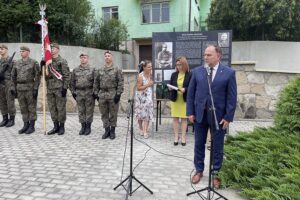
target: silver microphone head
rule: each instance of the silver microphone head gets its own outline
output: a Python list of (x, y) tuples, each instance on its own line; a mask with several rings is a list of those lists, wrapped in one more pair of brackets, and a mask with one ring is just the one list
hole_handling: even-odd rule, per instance
[(206, 63), (205, 62), (204, 67), (206, 70), (208, 75), (210, 75), (210, 68), (208, 64)]

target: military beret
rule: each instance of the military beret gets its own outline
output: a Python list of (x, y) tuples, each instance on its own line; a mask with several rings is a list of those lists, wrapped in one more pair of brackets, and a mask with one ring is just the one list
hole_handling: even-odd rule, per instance
[(108, 53), (109, 54), (113, 55), (111, 51), (108, 50), (104, 52), (104, 55)]
[(57, 43), (52, 43), (51, 46), (51, 48), (56, 47), (54, 48), (60, 49), (59, 44)]
[(8, 49), (8, 47), (6, 45), (2, 44), (1, 43), (0, 48), (3, 48)]
[(21, 46), (20, 49), (21, 50), (25, 51), (29, 51), (30, 53), (30, 49), (29, 48), (25, 46)]
[(88, 56), (88, 54), (84, 52), (82, 52), (79, 57), (86, 56)]

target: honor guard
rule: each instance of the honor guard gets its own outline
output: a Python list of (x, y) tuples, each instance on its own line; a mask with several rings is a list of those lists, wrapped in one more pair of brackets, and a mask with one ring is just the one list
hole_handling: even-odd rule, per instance
[(51, 44), (52, 64), (48, 65), (46, 72), (47, 94), (48, 106), (50, 111), (52, 122), (53, 120), (54, 125), (53, 129), (46, 134), (51, 135), (57, 133), (59, 135), (63, 135), (65, 131), (64, 125), (66, 120), (66, 100), (67, 102), (66, 96), (68, 87), (70, 80), (70, 72), (67, 61), (59, 55), (60, 46), (56, 43)]
[(88, 63), (89, 57), (85, 52), (80, 55), (80, 65), (72, 71), (71, 79), (70, 84), (70, 89), (72, 93), (73, 98), (76, 100), (78, 109), (79, 121), (81, 124), (81, 129), (78, 135), (89, 135), (91, 132), (91, 125), (93, 121), (93, 116), (96, 96), (93, 93), (93, 85), (94, 81), (95, 69)]
[(40, 67), (37, 61), (29, 57), (30, 49), (23, 45), (20, 49), (21, 59), (17, 61), (12, 70), (11, 75), (12, 84), (11, 93), (13, 94), (17, 94), (21, 112), (24, 124), (23, 128), (19, 130), (19, 134), (24, 134), (22, 133), (30, 134), (35, 131), (35, 122), (37, 118), (36, 107), (37, 109), (37, 102), (38, 90), (40, 82)]
[(14, 125), (15, 123), (15, 113), (16, 115), (15, 101), (14, 103), (15, 97), (10, 93), (11, 81), (11, 71), (13, 66), (13, 62), (9, 56), (8, 55), (8, 48), (7, 46), (2, 44), (1, 46), (0, 44), (0, 53), (1, 57), (0, 62), (0, 109), (3, 116), (3, 119), (1, 123), (0, 121), (0, 127), (10, 127)]
[(103, 123), (103, 127), (105, 128), (105, 132), (101, 139), (111, 138), (109, 139), (115, 139), (115, 128), (117, 124), (117, 117), (120, 99), (124, 89), (124, 81), (123, 77), (122, 70), (113, 64), (113, 54), (109, 51), (104, 52), (105, 65), (96, 71), (95, 75), (94, 86), (94, 95), (99, 97), (99, 109), (101, 114), (101, 118)]

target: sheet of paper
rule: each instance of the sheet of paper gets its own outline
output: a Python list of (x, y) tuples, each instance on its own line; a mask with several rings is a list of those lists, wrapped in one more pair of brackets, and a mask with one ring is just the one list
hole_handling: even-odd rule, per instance
[(168, 86), (169, 88), (174, 90), (178, 90), (178, 87), (172, 86), (174, 85), (167, 84), (167, 88)]

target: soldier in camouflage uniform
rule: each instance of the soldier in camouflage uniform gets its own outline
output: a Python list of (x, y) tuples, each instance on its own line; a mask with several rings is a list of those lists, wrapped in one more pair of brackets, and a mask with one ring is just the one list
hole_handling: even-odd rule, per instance
[(88, 64), (89, 56), (85, 53), (80, 54), (80, 60), (81, 64), (73, 70), (71, 77), (70, 85), (70, 89), (72, 93), (73, 98), (76, 100), (78, 109), (79, 117), (79, 121), (81, 124), (81, 129), (78, 135), (89, 135), (91, 132), (91, 124), (93, 120), (93, 116), (96, 96), (93, 93), (93, 88), (95, 69)]
[[(59, 55), (59, 46), (56, 42), (51, 45), (52, 61), (52, 70), (50, 65), (47, 68), (46, 74), (47, 92), (47, 96), (49, 111), (50, 109), (51, 118), (54, 124), (54, 128), (46, 134), (50, 135), (57, 133), (59, 135), (63, 135), (65, 131), (64, 124), (66, 120), (66, 103), (67, 99), (66, 98), (67, 90), (70, 80), (70, 72), (67, 61)], [(62, 77), (60, 80), (59, 77), (60, 74)]]
[(22, 133), (30, 134), (35, 131), (35, 122), (37, 118), (36, 110), (37, 104), (38, 89), (40, 82), (40, 67), (37, 61), (29, 58), (30, 50), (28, 47), (24, 46), (20, 47), (20, 51), (22, 59), (18, 60), (14, 66), (11, 73), (12, 84), (11, 93), (18, 94), (18, 99), (23, 120), (24, 124), (23, 129), (19, 130), (19, 134), (24, 134)]
[(14, 103), (15, 97), (10, 93), (11, 81), (11, 71), (13, 66), (13, 62), (10, 64), (8, 64), (9, 59), (10, 59), (8, 55), (8, 47), (5, 45), (0, 45), (0, 53), (1, 57), (0, 62), (0, 109), (3, 116), (3, 120), (0, 124), (0, 127), (7, 126), (5, 127), (10, 127), (14, 125), (15, 123), (15, 113), (16, 115), (15, 101)]
[(108, 51), (104, 53), (105, 61), (105, 66), (96, 71), (95, 75), (94, 84), (94, 95), (97, 95), (99, 98), (99, 108), (101, 115), (102, 122), (105, 129), (105, 132), (101, 139), (111, 138), (109, 139), (115, 139), (115, 128), (117, 124), (117, 117), (120, 99), (124, 89), (124, 81), (123, 77), (122, 70), (117, 67), (113, 65), (113, 57), (112, 52)]

